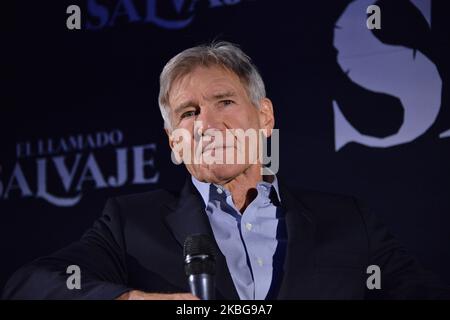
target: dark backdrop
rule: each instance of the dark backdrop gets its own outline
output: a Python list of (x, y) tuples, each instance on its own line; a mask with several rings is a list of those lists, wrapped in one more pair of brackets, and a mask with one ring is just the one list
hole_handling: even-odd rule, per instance
[[(442, 133), (450, 128), (450, 75), (449, 71), (450, 33), (444, 1), (415, 1), (419, 7), (406, 0), (378, 2), (382, 15), (382, 29), (370, 34), (394, 51), (411, 52), (411, 68), (415, 68), (414, 52), (425, 57), (438, 71), (427, 76), (427, 64), (399, 83), (389, 71), (401, 74), (406, 69), (388, 59), (390, 53), (376, 51), (363, 53), (380, 73), (365, 72), (370, 81), (389, 84), (392, 88), (406, 85), (419, 102), (419, 108), (391, 92), (374, 91), (351, 77), (353, 69), (346, 70), (340, 65), (335, 40), (336, 22), (349, 8), (350, 1), (317, 1), (233, 0), (197, 1), (144, 0), (21, 1), (9, 11), (3, 47), (0, 128), (0, 288), (19, 266), (41, 255), (45, 255), (77, 239), (101, 212), (106, 199), (111, 196), (144, 191), (162, 187), (177, 189), (187, 177), (184, 168), (172, 164), (157, 101), (159, 73), (169, 58), (185, 48), (214, 40), (226, 40), (239, 44), (258, 66), (265, 81), (268, 97), (273, 100), (276, 116), (276, 127), (280, 129), (280, 176), (287, 184), (357, 196), (382, 218), (396, 236), (428, 268), (450, 281), (450, 139)], [(423, 93), (438, 88), (439, 112), (423, 133), (391, 145), (375, 146), (353, 141), (337, 148), (336, 141), (347, 136), (336, 128), (336, 105), (358, 132), (379, 139), (396, 134), (404, 122), (406, 111), (418, 113), (417, 124), (433, 111)], [(120, 137), (115, 145), (86, 145), (81, 149), (60, 147), (49, 154), (37, 150), (39, 144), (50, 139), (54, 145), (78, 135), (83, 139), (101, 132), (113, 133)], [(66, 29), (66, 7), (70, 4), (81, 5), (82, 30)], [(346, 35), (347, 58), (359, 60), (358, 44), (364, 42)], [(120, 159), (122, 173), (128, 174), (121, 186), (114, 186), (110, 176), (117, 175), (117, 156), (120, 152), (127, 157)], [(66, 205), (42, 198), (44, 187), (48, 193), (60, 198), (80, 197), (76, 204)], [(419, 6), (431, 7), (428, 23)], [(442, 90), (430, 82), (429, 77), (442, 82)], [(135, 170), (142, 171), (141, 179), (136, 178)], [(366, 29), (365, 20), (358, 25)], [(25, 153), (27, 143), (31, 152)], [(68, 171), (61, 171), (62, 163)]]

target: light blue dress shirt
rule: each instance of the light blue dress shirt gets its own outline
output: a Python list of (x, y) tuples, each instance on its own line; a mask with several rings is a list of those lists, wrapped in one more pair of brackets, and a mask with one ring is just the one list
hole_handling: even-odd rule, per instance
[(226, 189), (219, 185), (201, 182), (192, 176), (193, 183), (203, 198), (207, 215), (218, 246), (224, 256), (237, 292), (241, 300), (262, 300), (266, 298), (272, 283), (274, 258), (278, 243), (277, 236), (277, 230), (279, 219), (277, 215), (277, 208), (271, 200), (270, 193), (275, 191), (279, 204), (280, 200), (277, 180), (274, 175), (274, 181), (270, 183), (262, 181), (257, 184), (257, 196), (247, 207), (242, 215), (233, 203), (231, 193)]

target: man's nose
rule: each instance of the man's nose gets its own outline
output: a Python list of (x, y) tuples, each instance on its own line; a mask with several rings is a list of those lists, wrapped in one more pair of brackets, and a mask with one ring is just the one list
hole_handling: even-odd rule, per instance
[(203, 131), (210, 129), (216, 129), (220, 130), (224, 128), (223, 122), (219, 113), (215, 111), (213, 107), (206, 106), (206, 107), (201, 108), (199, 115), (197, 117), (197, 121), (202, 122), (199, 124), (201, 124)]

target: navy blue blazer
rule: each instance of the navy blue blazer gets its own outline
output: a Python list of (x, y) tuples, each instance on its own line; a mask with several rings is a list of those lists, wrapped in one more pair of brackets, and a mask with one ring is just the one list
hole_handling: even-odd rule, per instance
[[(189, 292), (183, 265), (182, 246), (186, 237), (197, 232), (213, 235), (200, 195), (189, 178), (180, 193), (161, 190), (109, 199), (102, 215), (80, 240), (49, 256), (40, 258), (18, 270), (8, 281), (3, 292), (4, 299), (113, 299), (131, 289), (163, 293)], [(435, 277), (424, 271), (377, 219), (358, 204), (355, 198), (317, 192), (289, 189), (280, 184), (281, 205), (285, 216), (287, 241), (281, 271), (276, 275), (279, 283), (272, 299), (357, 299), (374, 298), (397, 299), (450, 298), (450, 288), (444, 285)], [(217, 249), (216, 286), (216, 298), (221, 299), (239, 299), (229, 272), (224, 256)], [(68, 290), (66, 283), (69, 276), (66, 272), (68, 265), (78, 265), (81, 270), (81, 289)], [(367, 270), (368, 265), (378, 265), (381, 271), (381, 289), (368, 289), (366, 283), (368, 277)]]

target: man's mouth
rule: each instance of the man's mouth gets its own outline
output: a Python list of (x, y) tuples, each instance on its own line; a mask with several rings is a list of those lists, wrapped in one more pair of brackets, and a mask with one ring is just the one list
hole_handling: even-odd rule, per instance
[(206, 146), (206, 147), (203, 148), (202, 153), (202, 154), (206, 152), (212, 150), (210, 151), (221, 149), (226, 150), (224, 149), (234, 148), (234, 146), (218, 145), (213, 143), (211, 143)]

